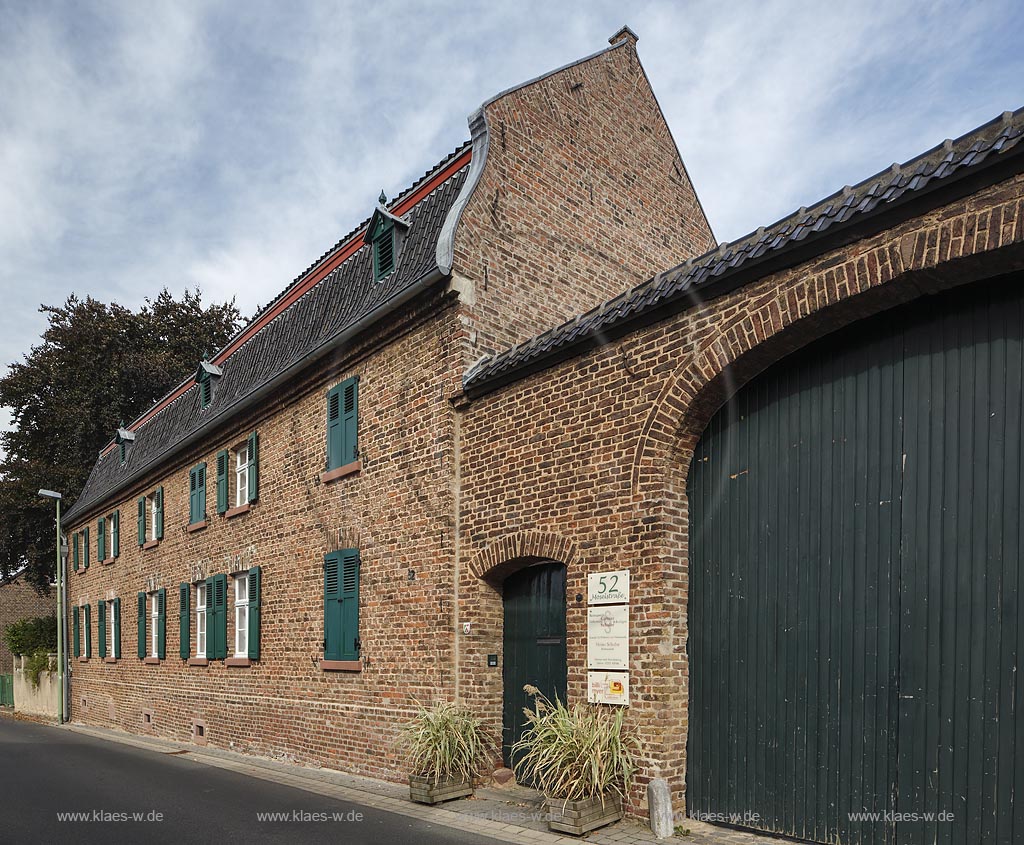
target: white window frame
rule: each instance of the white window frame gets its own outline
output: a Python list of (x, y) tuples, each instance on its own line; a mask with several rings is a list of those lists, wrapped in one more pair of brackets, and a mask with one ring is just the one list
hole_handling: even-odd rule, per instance
[(205, 582), (198, 582), (196, 586), (196, 658), (206, 658), (207, 654), (207, 587)]
[[(234, 653), (235, 657), (248, 657), (249, 608), (248, 591), (248, 573), (243, 573), (235, 576), (233, 588), (235, 593)], [(242, 641), (241, 648), (239, 648), (240, 637)]]
[(112, 658), (115, 657), (115, 650), (114, 646), (115, 640), (115, 610), (114, 612), (115, 603), (113, 599), (106, 601), (106, 610), (109, 629), (108, 633), (107, 656)]
[(146, 521), (148, 532), (147, 541), (156, 539), (157, 535), (157, 526), (156, 522), (157, 516), (157, 510), (155, 506), (155, 494), (146, 497), (146, 507), (148, 511), (148, 518)]
[(235, 492), (235, 507), (240, 507), (244, 505), (248, 502), (248, 466), (249, 462), (248, 445), (249, 444), (245, 443), (235, 448), (235, 462), (236, 464), (234, 472), (235, 480), (234, 488)]
[(157, 658), (159, 654), (159, 596), (158, 592), (149, 593), (150, 607), (150, 641), (151, 645), (150, 652), (150, 657)]

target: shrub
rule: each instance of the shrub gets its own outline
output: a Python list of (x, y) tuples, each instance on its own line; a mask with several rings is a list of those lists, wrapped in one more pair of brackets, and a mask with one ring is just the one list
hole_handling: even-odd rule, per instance
[(625, 799), (635, 771), (635, 757), (639, 752), (639, 743), (634, 734), (624, 726), (625, 708), (609, 709), (600, 705), (578, 704), (568, 709), (559, 699), (552, 703), (534, 687), (527, 685), (524, 689), (535, 698), (534, 708), (523, 708), (528, 722), (521, 739), (512, 747), (517, 777), (533, 782), (548, 799), (572, 801), (617, 794)]
[(34, 687), (38, 688), (41, 674), (45, 671), (55, 671), (56, 667), (56, 662), (46, 650), (40, 650), (31, 654), (26, 661), (24, 665), (24, 671), (31, 681)]
[(399, 738), (412, 774), (432, 778), (435, 785), (443, 781), (471, 782), (494, 747), (482, 729), (479, 719), (467, 710), (449, 702), (440, 702), (429, 708), (419, 706), (417, 714), (412, 721), (403, 727)]
[(6, 645), (11, 652), (16, 655), (33, 655), (36, 651), (51, 652), (56, 651), (57, 645), (56, 616), (22, 619), (5, 626), (3, 634)]

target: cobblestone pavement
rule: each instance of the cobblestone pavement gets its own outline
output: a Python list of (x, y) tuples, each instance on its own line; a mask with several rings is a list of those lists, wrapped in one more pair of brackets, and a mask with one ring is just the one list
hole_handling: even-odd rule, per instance
[(568, 845), (583, 842), (592, 845), (652, 845), (657, 842), (684, 845), (781, 845), (785, 840), (757, 835), (684, 819), (670, 839), (657, 840), (647, 825), (627, 819), (578, 837), (548, 832), (540, 797), (535, 791), (516, 786), (478, 788), (474, 796), (431, 807), (412, 803), (408, 798), (408, 786), (346, 774), (332, 770), (303, 767), (292, 762), (267, 759), (239, 753), (129, 734), (108, 729), (65, 724), (64, 728), (166, 754), (186, 754), (202, 763), (232, 770), (319, 794), (345, 799), (392, 812), (511, 843)]

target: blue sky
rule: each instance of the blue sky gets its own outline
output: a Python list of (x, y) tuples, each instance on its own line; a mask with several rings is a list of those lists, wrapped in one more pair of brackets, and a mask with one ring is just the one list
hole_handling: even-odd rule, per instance
[(134, 306), (163, 288), (201, 287), (207, 300), (235, 297), (246, 316), (275, 296), (306, 266), (369, 213), (382, 186), (391, 196), (468, 137), (466, 118), (487, 96), (597, 50), (626, 22), (640, 35), (639, 53), (719, 241), (732, 240), (824, 195), (1024, 104), (1024, 5), (1017, 2), (673, 2), (501, 3), (315, 2), (61, 2), (0, 0), (0, 291), (0, 367), (21, 358), (45, 327), (37, 305), (62, 303), (71, 292)]

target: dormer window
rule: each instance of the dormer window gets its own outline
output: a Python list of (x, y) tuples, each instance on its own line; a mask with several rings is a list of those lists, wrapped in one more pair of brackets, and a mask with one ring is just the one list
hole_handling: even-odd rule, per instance
[(118, 428), (115, 437), (115, 441), (119, 448), (119, 455), (121, 464), (125, 462), (127, 453), (127, 445), (135, 441), (135, 434), (123, 427)]
[(200, 403), (202, 409), (207, 408), (211, 404), (213, 395), (214, 381), (219, 378), (222, 374), (221, 368), (206, 361), (202, 361), (198, 369), (195, 378), (199, 387)]
[(373, 238), (374, 276), (376, 282), (383, 279), (393, 271), (395, 254), (394, 245), (394, 226), (389, 222), (382, 221)]
[(379, 282), (389, 276), (395, 269), (402, 235), (409, 225), (407, 221), (391, 213), (385, 206), (387, 199), (382, 191), (375, 210), (368, 225), (364, 237), (364, 243), (372, 244), (372, 259), (374, 280)]

